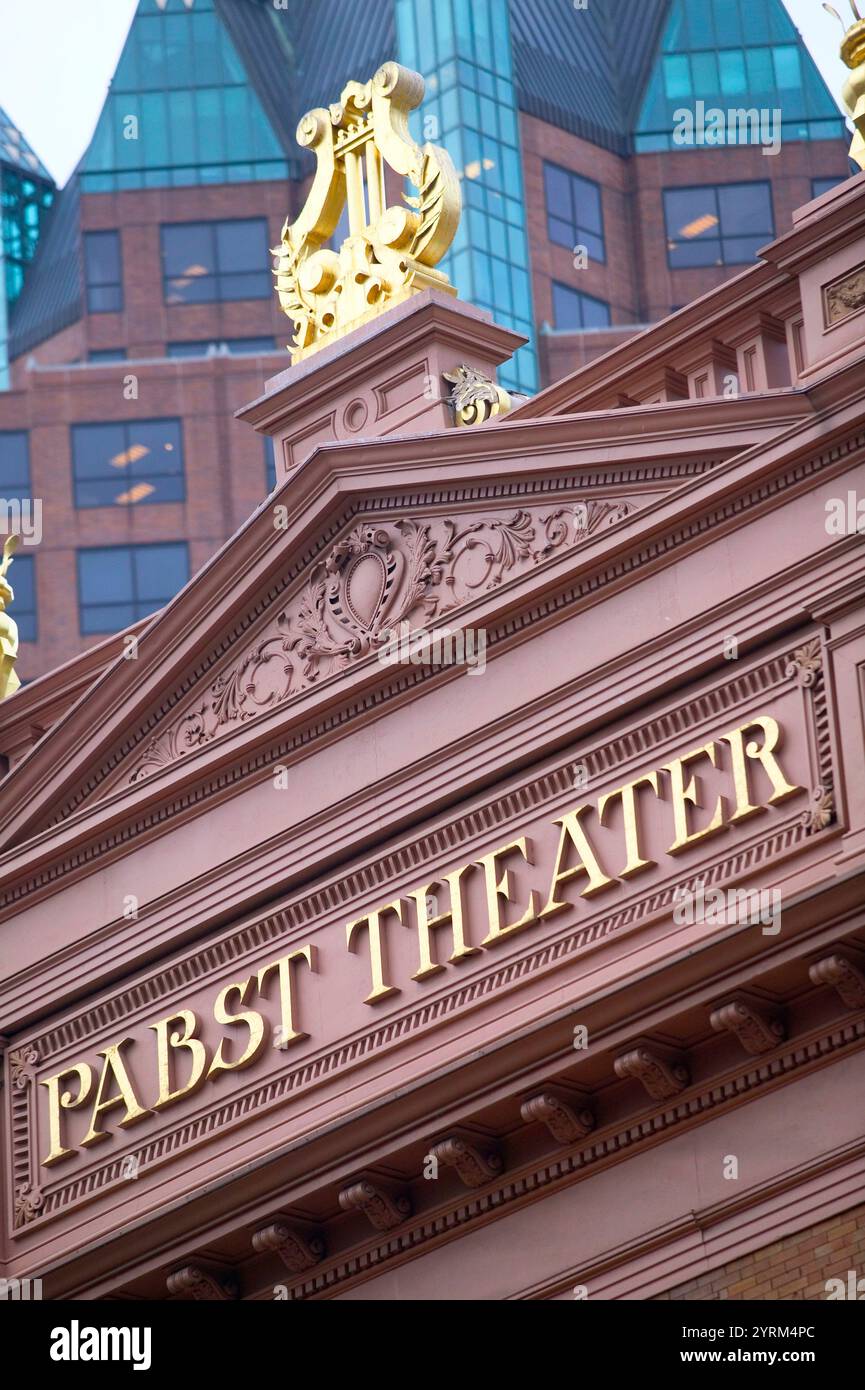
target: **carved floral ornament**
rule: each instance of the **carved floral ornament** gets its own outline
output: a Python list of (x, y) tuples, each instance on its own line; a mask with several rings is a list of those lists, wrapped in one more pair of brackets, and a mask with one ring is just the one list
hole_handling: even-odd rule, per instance
[(269, 623), (236, 663), (221, 672), (194, 706), (151, 740), (128, 779), (132, 784), (168, 765), (244, 721), (273, 708), (386, 645), (401, 622), (409, 622), (413, 631), (447, 618), (462, 606), (546, 559), (553, 551), (581, 543), (632, 514), (636, 504), (623, 499), (593, 499), (533, 513), (524, 509), (484, 518), (436, 518), (360, 523), (311, 568), (305, 584)]
[(828, 286), (824, 290), (824, 308), (826, 324), (829, 328), (865, 307), (865, 266), (860, 268)]

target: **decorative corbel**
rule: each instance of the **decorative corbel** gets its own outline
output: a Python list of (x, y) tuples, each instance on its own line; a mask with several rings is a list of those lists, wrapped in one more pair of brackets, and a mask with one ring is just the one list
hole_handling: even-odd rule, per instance
[(363, 1179), (340, 1191), (338, 1200), (341, 1208), (346, 1211), (360, 1210), (376, 1230), (387, 1231), (397, 1227), (411, 1212), (411, 1203), (404, 1191), (392, 1191), (379, 1182), (368, 1179)]
[(455, 1168), (462, 1182), (469, 1187), (480, 1187), (500, 1175), (504, 1168), (504, 1162), (498, 1145), (485, 1139), (480, 1144), (463, 1137), (451, 1135), (430, 1147), (429, 1155), (444, 1165)]
[(450, 383), (452, 388), (448, 398), (457, 426), (467, 426), (484, 423), (493, 416), (504, 416), (510, 411), (512, 404), (509, 394), (478, 369), (460, 363), (453, 371), (443, 373), (444, 380)]
[(713, 1010), (710, 1016), (711, 1027), (718, 1032), (729, 1031), (737, 1037), (742, 1047), (748, 1054), (756, 1056), (769, 1052), (783, 1040), (786, 1032), (783, 1020), (777, 1012), (742, 995), (726, 1002)]
[(614, 1067), (616, 1074), (623, 1079), (635, 1079), (640, 1081), (650, 1098), (657, 1101), (671, 1099), (685, 1089), (690, 1080), (689, 1071), (680, 1058), (667, 1049), (656, 1044), (640, 1046), (615, 1058)]
[(525, 1100), (521, 1106), (521, 1114), (525, 1123), (539, 1121), (544, 1124), (551, 1135), (560, 1145), (569, 1146), (588, 1135), (595, 1126), (595, 1117), (588, 1107), (576, 1108), (571, 1099), (553, 1090), (546, 1090)]
[(186, 1266), (169, 1274), (166, 1284), (169, 1295), (200, 1301), (234, 1301), (238, 1295), (237, 1281), (229, 1270), (212, 1266), (198, 1265)]
[(316, 1265), (325, 1254), (325, 1242), (319, 1235), (307, 1235), (295, 1227), (282, 1222), (277, 1222), (255, 1232), (252, 1236), (252, 1247), (258, 1253), (273, 1252), (277, 1253), (285, 1266), (293, 1274), (300, 1274)]
[(830, 985), (836, 991), (846, 1008), (852, 1011), (857, 1011), (865, 1008), (865, 971), (846, 953), (836, 952), (812, 964), (809, 968), (810, 980), (816, 985)]

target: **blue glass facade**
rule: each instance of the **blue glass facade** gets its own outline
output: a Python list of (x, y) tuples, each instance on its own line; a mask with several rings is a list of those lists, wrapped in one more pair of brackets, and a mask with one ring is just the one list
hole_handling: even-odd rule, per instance
[(290, 166), (228, 33), (215, 12), (213, 0), (195, 0), (190, 9), (180, 0), (140, 0), (136, 13), (93, 138), (83, 163), (83, 192), (288, 178)]
[(844, 122), (781, 0), (674, 0), (664, 30), (659, 58), (651, 72), (633, 138), (636, 153), (679, 148), (673, 139), (674, 113), (703, 101), (706, 108), (727, 109), (755, 108), (781, 111), (780, 138), (785, 141), (844, 139)]
[(415, 113), (413, 134), (421, 143), (428, 139), (447, 148), (460, 175), (464, 210), (457, 236), (442, 266), (462, 298), (490, 311), (496, 320), (525, 334), (531, 340), (498, 375), (506, 387), (531, 394), (537, 389), (538, 379), (521, 158), (508, 7), (502, 0), (396, 0), (398, 55), (401, 63), (422, 73), (427, 85), (421, 113)]
[(0, 106), (0, 391), (9, 387), (8, 358), (8, 331), (9, 313), (21, 294), (28, 265), (33, 261), (46, 214), (54, 199), (54, 186), (49, 174), (5, 111)]

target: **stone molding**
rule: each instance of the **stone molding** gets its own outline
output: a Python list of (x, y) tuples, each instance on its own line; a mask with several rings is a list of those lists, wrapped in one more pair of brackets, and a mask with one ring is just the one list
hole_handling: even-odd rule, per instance
[[(399, 852), (382, 852), (370, 865), (234, 931), (221, 940), (106, 997), (88, 1011), (18, 1043), (8, 1056), (29, 1058), (22, 1085), (12, 1085), (11, 1122), (14, 1158), (12, 1178), (18, 1199), (16, 1228), (29, 1227), (93, 1197), (124, 1178), (124, 1154), (40, 1192), (38, 1162), (31, 1145), (35, 1128), (30, 1111), (32, 1067), (137, 1011), (154, 1009), (175, 992), (252, 953), (357, 896), (371, 893), (382, 878), (412, 871), (528, 809), (536, 810), (570, 789), (569, 761), (452, 821), (449, 826), (418, 838)], [(765, 862), (779, 863), (811, 836), (800, 811), (787, 820), (696, 870), (688, 878), (665, 882), (609, 914), (600, 909), (588, 922), (561, 930), (507, 962), (368, 1029), (278, 1075), (253, 1084), (195, 1118), (137, 1146), (138, 1161), (149, 1170), (211, 1134), (243, 1122), (253, 1109), (275, 1107), (291, 1095), (369, 1059), (371, 1053), (403, 1042), (407, 1036), (465, 1010), (534, 973), (550, 969), (590, 945), (672, 908), (677, 891), (737, 882)], [(591, 775), (607, 778), (618, 765), (649, 755), (652, 748), (730, 710), (756, 695), (790, 681), (798, 671), (796, 661), (782, 652), (693, 699), (665, 711), (635, 729), (582, 755)], [(826, 683), (821, 677), (802, 688), (812, 742), (823, 762), (814, 770), (831, 785), (831, 744), (817, 733), (828, 721)]]
[[(535, 623), (551, 617), (635, 573), (641, 567), (666, 556), (717, 527), (737, 522), (745, 512), (806, 482), (816, 474), (865, 447), (865, 430), (818, 454), (802, 459), (782, 472), (667, 531), (663, 537), (637, 545), (598, 570), (489, 628), (487, 635), (488, 651)], [(9, 905), (129, 840), (133, 835), (139, 836), (219, 791), (229, 783), (290, 756), (297, 749), (368, 712), (383, 701), (437, 676), (436, 669), (418, 667), (347, 705), (333, 709), (316, 723), (309, 723), (289, 739), (273, 740), (266, 755), (260, 752), (186, 790), (167, 803), (162, 801), (157, 809), (143, 810), (132, 825), (121, 825), (13, 885), (3, 894), (2, 905)], [(84, 800), (111, 768), (104, 765), (62, 814), (65, 818)], [(178, 692), (160, 705), (160, 713), (166, 713), (179, 696)], [(188, 680), (199, 679), (203, 668), (197, 667)], [(135, 746), (127, 741), (123, 746), (124, 755)], [(120, 753), (110, 767), (116, 767)]]
[[(773, 1057), (747, 1069), (688, 1088), (679, 1099), (607, 1132), (594, 1131), (585, 1146), (547, 1159), (523, 1172), (508, 1171), (506, 1180), (434, 1213), (423, 1213), (398, 1232), (390, 1234), (388, 1240), (322, 1263), (311, 1276), (289, 1288), (289, 1298), (295, 1301), (325, 1294), (350, 1285), (357, 1277), (409, 1257), (481, 1224), (525, 1199), (537, 1196), (542, 1190), (551, 1193), (620, 1159), (625, 1151), (657, 1142), (658, 1137), (686, 1128), (703, 1118), (790, 1079), (793, 1074), (818, 1066), (847, 1051), (858, 1050), (865, 1042), (865, 1018), (834, 1026), (806, 1041), (797, 1040)], [(758, 1202), (762, 1194), (756, 1192), (752, 1201)]]

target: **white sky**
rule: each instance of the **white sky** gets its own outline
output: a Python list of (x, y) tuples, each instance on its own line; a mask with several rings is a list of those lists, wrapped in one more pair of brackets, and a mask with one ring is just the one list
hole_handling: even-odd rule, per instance
[[(59, 184), (65, 183), (90, 139), (138, 0), (0, 0), (0, 101)], [(838, 53), (842, 29), (816, 0), (783, 0), (836, 99), (847, 73)], [(835, 8), (848, 20), (847, 0), (835, 0)], [(588, 0), (592, 4), (603, 4), (605, 0)]]

